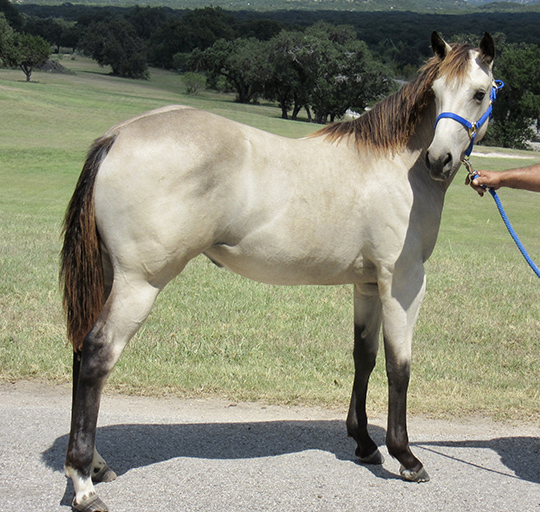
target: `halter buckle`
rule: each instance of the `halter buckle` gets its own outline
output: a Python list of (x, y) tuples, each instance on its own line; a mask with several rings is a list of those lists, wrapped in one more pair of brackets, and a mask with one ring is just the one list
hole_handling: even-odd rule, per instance
[(469, 128), (467, 128), (469, 137), (472, 141), (476, 136), (477, 132), (477, 123), (473, 123)]

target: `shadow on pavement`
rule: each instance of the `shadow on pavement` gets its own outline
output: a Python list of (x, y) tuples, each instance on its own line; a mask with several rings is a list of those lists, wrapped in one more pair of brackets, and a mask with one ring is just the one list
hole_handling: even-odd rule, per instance
[[(356, 462), (354, 441), (347, 437), (344, 421), (283, 421), (228, 423), (166, 424), (123, 424), (100, 427), (97, 433), (97, 443), (99, 451), (119, 476), (132, 469), (146, 466), (180, 457), (207, 459), (246, 459), (277, 456), (311, 450), (321, 450), (333, 454), (340, 460)], [(447, 458), (488, 471), (494, 471), (451, 451), (455, 448), (489, 449), (497, 453), (506, 467), (515, 473), (515, 477), (535, 483), (540, 483), (540, 439), (533, 437), (509, 437), (487, 440), (441, 441), (423, 442), (419, 440), (415, 443), (417, 454), (419, 449), (428, 451)], [(63, 471), (63, 464), (68, 438), (67, 434), (56, 439), (51, 447), (41, 454), (47, 466), (58, 471)], [(387, 479), (400, 478), (380, 465), (364, 466), (378, 478)], [(384, 445), (385, 430), (377, 426), (370, 426), (370, 432), (377, 445)], [(69, 483), (62, 504), (68, 504), (73, 491)]]
[[(97, 444), (99, 452), (119, 476), (132, 469), (180, 457), (208, 459), (245, 459), (274, 456), (301, 452), (308, 450), (320, 450), (332, 453), (339, 459), (357, 462), (354, 452), (356, 447), (354, 441), (347, 437), (344, 421), (333, 420), (329, 421), (280, 421), (233, 423), (161, 424), (122, 424), (102, 427), (97, 430)], [(48, 467), (58, 471), (63, 471), (63, 465), (68, 439), (67, 434), (56, 439), (51, 447), (42, 453), (42, 458)], [(378, 445), (384, 444), (385, 430), (377, 426), (369, 426), (370, 434)], [(380, 477), (395, 478), (381, 466), (366, 466)]]
[(540, 484), (540, 439), (536, 437), (505, 437), (486, 440), (442, 441), (428, 442), (418, 442), (413, 445), (441, 456), (487, 471), (498, 472), (482, 466), (474, 460), (467, 460), (446, 450), (442, 452), (439, 448), (463, 449), (467, 448), (476, 449), (488, 449), (497, 453), (502, 463), (510, 470), (514, 472), (516, 478)]

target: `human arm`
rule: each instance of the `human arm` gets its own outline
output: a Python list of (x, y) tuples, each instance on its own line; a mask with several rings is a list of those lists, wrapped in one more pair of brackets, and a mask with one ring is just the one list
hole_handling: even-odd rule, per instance
[(482, 196), (485, 191), (484, 186), (496, 190), (503, 187), (533, 191), (534, 192), (540, 192), (540, 163), (526, 167), (506, 170), (500, 172), (480, 170), (475, 173), (479, 176), (472, 181), (468, 180), (472, 187)]

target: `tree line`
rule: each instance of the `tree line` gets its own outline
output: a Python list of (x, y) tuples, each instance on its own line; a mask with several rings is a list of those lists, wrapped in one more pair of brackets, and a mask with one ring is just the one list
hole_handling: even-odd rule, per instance
[[(102, 65), (110, 65), (115, 75), (133, 78), (148, 78), (150, 65), (188, 74), (191, 90), (197, 90), (203, 80), (208, 87), (235, 92), (239, 102), (253, 102), (264, 98), (280, 105), (283, 118), (296, 119), (301, 109), (305, 109), (310, 120), (322, 123), (340, 118), (348, 108), (361, 112), (364, 108), (392, 91), (396, 86), (396, 78), (406, 79), (414, 77), (418, 68), (430, 53), (427, 37), (441, 20), (411, 13), (362, 13), (362, 18), (349, 13), (316, 13), (327, 22), (318, 21), (309, 13), (232, 13), (216, 7), (182, 11), (165, 8), (139, 7), (127, 8), (74, 6), (68, 3), (61, 6), (25, 6), (23, 14), (7, 0), (0, 0), (0, 13), (4, 12), (4, 20), (0, 19), (0, 57), (5, 65), (20, 65), (23, 39), (39, 38), (41, 48), (48, 47), (60, 52), (61, 47), (86, 53)], [(540, 24), (528, 13), (528, 42), (514, 42), (512, 27), (519, 17), (506, 18), (507, 31), (495, 34), (497, 42), (496, 76), (506, 82), (507, 86), (495, 105), (494, 126), (490, 131), (490, 143), (520, 148), (531, 136), (531, 125), (540, 118), (540, 52), (535, 37), (540, 41)], [(477, 30), (457, 32), (457, 28), (468, 28), (473, 21), (466, 16), (446, 17), (445, 35), (448, 40), (468, 40), (476, 46), (479, 35), (468, 35)], [(18, 59), (11, 58), (6, 50), (10, 45), (6, 34), (11, 34), (11, 47), (19, 46)], [(491, 13), (484, 20), (487, 25), (499, 26), (502, 18)]]
[(28, 17), (21, 26), (25, 33), (47, 40), (53, 48), (68, 47), (89, 55), (101, 65), (109, 65), (116, 76), (143, 79), (149, 77), (149, 66), (203, 74), (209, 87), (236, 92), (237, 101), (244, 103), (257, 101), (261, 98), (277, 102), (282, 110), (282, 117), (296, 119), (301, 109), (305, 109), (310, 120), (321, 123), (341, 117), (350, 107), (360, 110), (389, 93), (394, 85), (391, 70), (376, 59), (363, 41), (358, 40), (356, 33), (351, 26), (335, 26), (321, 21), (303, 30), (283, 26), (275, 21), (261, 19), (238, 21), (229, 13), (218, 8), (205, 8), (187, 12), (180, 17), (163, 8), (136, 7), (121, 11), (105, 9), (86, 11), (75, 21), (52, 18)]
[[(60, 5), (17, 4), (17, 10), (28, 19), (62, 20), (77, 25), (79, 33), (93, 21), (106, 20), (123, 17), (136, 22), (139, 35), (152, 46), (154, 42), (167, 33), (179, 36), (177, 51), (192, 51), (188, 47), (194, 43), (199, 47), (219, 32), (226, 38), (247, 37), (251, 36), (267, 40), (284, 28), (303, 30), (319, 21), (325, 21), (333, 25), (348, 25), (353, 26), (358, 38), (367, 43), (369, 49), (385, 62), (396, 66), (399, 70), (408, 64), (416, 68), (430, 55), (429, 34), (436, 29), (447, 39), (457, 35), (488, 31), (492, 34), (504, 32), (508, 43), (527, 43), (540, 45), (540, 12), (476, 12), (459, 15), (391, 11), (365, 12), (343, 11), (315, 11), (289, 10), (262, 12), (250, 11), (226, 11), (212, 8), (206, 9), (184, 10), (165, 7), (126, 7), (75, 5), (67, 2)], [(164, 31), (159, 30), (165, 21), (171, 25)], [(3, 1), (9, 4), (9, 0), (0, 0), (0, 12)], [(183, 23), (175, 23), (186, 17)]]
[(209, 87), (218, 88), (220, 81), (224, 81), (224, 85), (237, 93), (238, 101), (247, 103), (261, 96), (278, 104), (282, 112), (282, 118), (287, 119), (290, 111), (292, 119), (296, 119), (301, 109), (305, 108), (309, 119), (322, 124), (342, 117), (349, 108), (360, 111), (375, 101), (390, 93), (394, 85), (389, 69), (375, 59), (364, 42), (358, 40), (352, 28), (345, 26), (335, 26), (320, 22), (303, 31), (282, 31), (267, 41), (261, 41), (254, 38), (227, 40), (221, 39), (205, 50), (196, 49), (187, 57), (186, 64), (189, 69), (205, 71)]

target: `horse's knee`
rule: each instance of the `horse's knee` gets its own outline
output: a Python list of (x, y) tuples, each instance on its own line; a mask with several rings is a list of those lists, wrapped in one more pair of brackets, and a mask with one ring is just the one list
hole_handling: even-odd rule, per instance
[(402, 360), (393, 359), (387, 356), (386, 361), (386, 371), (388, 382), (390, 392), (398, 396), (406, 396), (410, 379), (410, 357)]
[(363, 325), (355, 323), (354, 328), (354, 345), (353, 356), (355, 364), (355, 368), (357, 372), (367, 373), (369, 375), (375, 366), (378, 352), (378, 332), (372, 332)]

